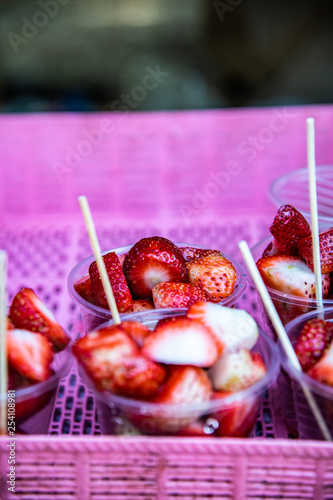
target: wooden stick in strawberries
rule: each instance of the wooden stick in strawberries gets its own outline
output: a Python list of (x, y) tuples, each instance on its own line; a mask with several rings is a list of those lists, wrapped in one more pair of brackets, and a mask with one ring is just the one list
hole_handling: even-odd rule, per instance
[[(316, 288), (317, 309), (323, 309), (321, 268), (320, 257), (319, 230), (318, 225), (318, 212), (317, 201), (316, 178), (315, 149), (315, 135), (314, 118), (307, 118), (306, 122), (307, 126), (307, 150), (308, 166), (309, 188), (310, 205), (311, 215), (311, 229), (312, 235), (313, 257), (314, 269)], [(318, 318), (323, 319), (322, 313), (319, 313)]]
[(79, 196), (79, 201), (85, 222), (93, 252), (95, 256), (97, 266), (102, 282), (109, 307), (112, 314), (113, 320), (116, 325), (121, 323), (120, 317), (114, 296), (110, 282), (104, 262), (101, 253), (101, 251), (91, 213), (87, 199), (85, 196)]
[[(241, 241), (238, 245), (249, 271), (260, 295), (267, 312), (270, 318), (287, 357), (291, 363), (300, 373), (302, 370), (301, 366), (287, 334), (270, 296), (258, 270), (258, 269), (247, 244), (245, 241)], [(306, 398), (325, 440), (332, 441), (332, 437), (318, 406), (310, 390), (300, 381), (300, 384)]]
[(7, 331), (6, 306), (6, 297), (7, 275), (7, 255), (5, 251), (1, 250), (0, 253), (0, 434), (7, 434), (7, 405), (8, 383), (8, 373), (6, 331)]

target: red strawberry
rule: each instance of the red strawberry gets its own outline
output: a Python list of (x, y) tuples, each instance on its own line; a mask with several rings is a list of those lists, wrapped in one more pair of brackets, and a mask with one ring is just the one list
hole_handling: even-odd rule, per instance
[(119, 326), (126, 332), (137, 345), (141, 347), (143, 344), (146, 337), (151, 334), (151, 330), (148, 327), (137, 321), (131, 321), (123, 320)]
[(133, 300), (133, 305), (126, 313), (142, 312), (148, 310), (154, 309), (154, 305), (153, 302), (147, 299), (137, 299)]
[(320, 382), (333, 387), (333, 342), (331, 342), (330, 346), (316, 364), (307, 371), (308, 375)]
[(185, 308), (198, 301), (205, 301), (207, 300), (205, 292), (197, 286), (189, 283), (171, 283), (167, 282), (165, 283), (161, 283), (155, 286), (152, 291), (155, 308)]
[(70, 339), (56, 321), (53, 315), (36, 295), (32, 289), (24, 288), (13, 298), (10, 308), (10, 318), (16, 328), (28, 330), (41, 333), (48, 338), (55, 350), (63, 350), (68, 344)]
[(279, 209), (270, 228), (270, 231), (279, 244), (283, 246), (283, 253), (291, 255), (297, 255), (297, 244), (299, 240), (312, 234), (309, 224), (302, 214), (297, 209), (290, 205), (282, 205)]
[(154, 286), (162, 282), (188, 282), (185, 260), (179, 248), (166, 238), (156, 236), (142, 239), (137, 242), (129, 251), (126, 255), (123, 268), (129, 286), (134, 298), (151, 298)]
[[(326, 231), (319, 234), (320, 257), (321, 265), (321, 271), (323, 274), (333, 272), (333, 228)], [(305, 238), (301, 239), (298, 243), (298, 252), (301, 257), (312, 270), (314, 269), (313, 258), (312, 236)]]
[(274, 238), (273, 238), (264, 251), (262, 257), (269, 256), (277, 255), (281, 254), (290, 255), (290, 251), (285, 246), (281, 244)]
[(204, 290), (210, 301), (215, 302), (219, 302), (230, 295), (234, 290), (237, 276), (236, 271), (232, 263), (227, 259), (221, 255), (216, 255), (212, 254), (188, 263), (187, 266), (190, 282), (200, 287)]
[(93, 294), (91, 280), (88, 274), (87, 276), (83, 276), (79, 281), (74, 284), (74, 288), (77, 293), (85, 300), (92, 304), (94, 304), (95, 303)]
[[(133, 301), (122, 269), (117, 255), (113, 252), (109, 252), (103, 256), (103, 258), (118, 309), (121, 314), (129, 310), (133, 305)], [(101, 278), (100, 277), (96, 262), (94, 260), (89, 267), (89, 274), (91, 279), (93, 296), (96, 304), (97, 305), (106, 309), (109, 309)]]
[(217, 250), (209, 249), (204, 249), (192, 247), (179, 247), (186, 262), (190, 262), (198, 259), (205, 256), (214, 254), (215, 255), (221, 255), (221, 252)]
[(126, 256), (126, 253), (122, 254), (117, 254), (118, 256), (119, 261), (122, 268), (123, 268), (123, 264)]
[(304, 326), (298, 338), (295, 350), (303, 371), (308, 371), (311, 367), (317, 363), (327, 349), (333, 338), (333, 323), (320, 319), (316, 318), (312, 320), (309, 320)]
[(76, 357), (94, 383), (98, 390), (104, 390), (131, 397), (147, 399), (155, 396), (166, 376), (166, 369), (141, 355), (139, 348), (124, 330), (121, 325), (113, 325), (90, 333), (73, 344), (73, 352)]
[[(308, 298), (316, 298), (315, 275), (304, 262), (299, 257), (283, 255), (275, 255), (261, 258), (256, 264), (265, 284), (267, 286), (285, 293)], [(329, 274), (322, 274), (323, 298), (326, 298), (329, 290), (330, 280)]]
[(179, 317), (170, 322), (166, 322), (157, 326), (155, 330), (146, 338), (142, 350), (143, 353), (155, 361), (168, 364), (189, 365), (205, 367), (212, 366), (217, 360), (221, 351), (210, 330), (204, 325), (185, 317)]
[[(218, 422), (218, 427), (215, 433), (216, 436), (223, 437), (246, 437), (251, 431), (256, 421), (258, 414), (261, 399), (254, 397), (239, 402), (235, 402), (231, 405), (211, 415), (212, 418)], [(222, 392), (214, 392), (212, 400), (217, 400), (224, 399), (233, 394), (232, 392), (224, 391)]]
[(42, 334), (22, 329), (12, 329), (7, 331), (7, 344), (9, 365), (17, 371), (21, 375), (25, 377), (32, 382), (42, 382), (48, 379), (51, 373), (50, 365), (54, 354), (51, 346), (48, 340)]

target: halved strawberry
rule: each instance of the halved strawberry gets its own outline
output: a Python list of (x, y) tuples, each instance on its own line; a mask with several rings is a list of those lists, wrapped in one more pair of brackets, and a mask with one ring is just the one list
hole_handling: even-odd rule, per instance
[(209, 249), (204, 249), (192, 247), (179, 247), (186, 262), (190, 262), (198, 259), (205, 256), (214, 254), (215, 255), (221, 255), (221, 253), (219, 250)]
[(16, 328), (28, 330), (41, 333), (48, 338), (55, 350), (63, 350), (68, 344), (70, 339), (56, 321), (53, 315), (37, 296), (33, 290), (29, 288), (24, 288), (16, 294), (11, 303), (9, 315), (11, 320)]
[[(262, 257), (269, 256), (277, 255), (281, 254), (290, 255), (290, 250), (283, 245), (278, 242), (274, 237), (272, 240), (265, 249), (262, 255)], [(293, 251), (292, 254), (294, 253)]]
[[(257, 261), (257, 266), (265, 284), (270, 287), (285, 293), (308, 298), (316, 298), (315, 275), (303, 261), (299, 257), (283, 255), (276, 255), (261, 258)], [(323, 299), (329, 292), (330, 280), (329, 274), (322, 274)]]
[(125, 312), (127, 313), (142, 312), (148, 310), (154, 309), (154, 305), (153, 302), (147, 299), (135, 299), (131, 308)]
[(312, 234), (309, 224), (302, 214), (295, 208), (291, 205), (287, 204), (280, 207), (270, 228), (270, 232), (282, 247), (283, 253), (291, 255), (297, 255), (297, 244), (299, 240)]
[(261, 356), (257, 353), (252, 353), (246, 349), (242, 349), (234, 352), (225, 352), (222, 356), (210, 371), (210, 376), (214, 389), (218, 391), (237, 391), (245, 389), (262, 379), (266, 373), (266, 368)]
[(73, 348), (73, 353), (94, 383), (98, 390), (104, 390), (131, 397), (148, 399), (155, 396), (166, 376), (166, 369), (142, 355), (138, 347), (120, 325), (113, 325), (103, 329), (89, 333), (74, 343)]
[[(129, 310), (133, 305), (133, 300), (117, 255), (115, 252), (109, 252), (103, 256), (103, 258), (112, 289), (119, 312), (123, 313)], [(95, 261), (89, 265), (89, 274), (91, 279), (93, 296), (94, 296), (95, 304), (108, 310), (109, 308), (101, 278)]]
[[(319, 234), (320, 257), (321, 265), (321, 271), (323, 274), (333, 272), (333, 228), (326, 231)], [(313, 260), (313, 255), (312, 236), (305, 238), (301, 239), (298, 243), (298, 251), (300, 256), (313, 271), (314, 267)]]
[(327, 349), (333, 338), (333, 323), (320, 319), (316, 318), (308, 321), (304, 326), (298, 338), (295, 350), (303, 371), (307, 371), (314, 365), (315, 365), (324, 354), (325, 350)]
[(247, 349), (251, 349), (257, 341), (259, 333), (257, 324), (253, 318), (244, 310), (225, 307), (209, 302), (197, 302), (190, 307), (187, 312), (187, 317), (193, 320), (198, 321), (210, 329), (221, 346), (223, 350), (234, 350), (240, 348)]
[(125, 258), (123, 268), (130, 289), (134, 298), (151, 298), (154, 286), (162, 282), (188, 282), (185, 260), (179, 248), (166, 238), (156, 236), (141, 239), (130, 249)]
[(210, 330), (204, 325), (185, 317), (179, 317), (172, 321), (159, 324), (156, 328), (146, 339), (141, 352), (155, 361), (168, 364), (189, 365), (204, 367), (212, 366), (217, 360), (221, 352), (221, 350)]
[(131, 321), (123, 320), (119, 326), (124, 330), (126, 334), (130, 336), (130, 337), (137, 345), (141, 347), (143, 344), (145, 339), (151, 334), (151, 330), (148, 327), (137, 321)]
[(201, 287), (205, 292), (209, 300), (213, 302), (219, 302), (230, 295), (234, 291), (237, 274), (233, 264), (227, 259), (221, 255), (212, 254), (188, 263), (187, 264), (189, 279), (191, 283)]
[(192, 304), (198, 301), (203, 301), (207, 300), (205, 292), (197, 286), (190, 283), (173, 283), (165, 282), (157, 285), (152, 289), (153, 301), (156, 308), (181, 308), (188, 307)]
[(82, 277), (79, 281), (74, 284), (74, 288), (77, 293), (85, 300), (92, 304), (95, 304), (94, 296), (93, 296), (91, 280), (89, 275), (87, 275)]
[(42, 382), (48, 379), (51, 373), (50, 367), (54, 354), (49, 341), (42, 334), (22, 329), (11, 329), (7, 331), (7, 345), (9, 365), (13, 368), (20, 374), (32, 382)]
[(327, 349), (323, 355), (315, 365), (310, 368), (307, 372), (307, 374), (316, 380), (327, 385), (333, 387), (333, 341)]

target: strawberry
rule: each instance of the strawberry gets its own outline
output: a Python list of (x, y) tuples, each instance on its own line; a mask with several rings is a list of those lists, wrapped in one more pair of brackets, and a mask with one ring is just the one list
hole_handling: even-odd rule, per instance
[(153, 302), (147, 299), (135, 299), (131, 308), (125, 312), (127, 313), (142, 312), (148, 310), (154, 309), (154, 305)]
[(211, 302), (219, 302), (230, 295), (234, 290), (237, 276), (236, 271), (232, 263), (227, 259), (221, 255), (212, 254), (188, 263), (187, 266), (189, 277), (191, 283), (201, 287), (205, 292)]
[(142, 351), (145, 355), (156, 361), (169, 364), (188, 365), (207, 367), (212, 366), (217, 360), (221, 351), (210, 330), (204, 325), (185, 317), (179, 317), (171, 321), (158, 325), (155, 329), (146, 339), (143, 346)]
[[(333, 228), (326, 231), (319, 234), (320, 257), (321, 265), (321, 274), (329, 273), (333, 271)], [(310, 269), (314, 270), (313, 257), (312, 236), (305, 238), (301, 239), (298, 243), (298, 251), (300, 256), (306, 263)]]
[(282, 254), (286, 254), (286, 255), (290, 254), (290, 253), (286, 247), (278, 242), (275, 238), (273, 238), (264, 251), (262, 255), (262, 257)]
[(266, 368), (261, 356), (257, 353), (253, 353), (244, 349), (233, 352), (225, 352), (219, 360), (210, 371), (210, 375), (214, 389), (221, 391), (237, 391), (245, 389), (262, 379), (266, 373)]
[(22, 376), (34, 383), (42, 382), (48, 379), (51, 374), (51, 370), (50, 366), (54, 355), (50, 342), (42, 334), (22, 329), (12, 329), (7, 331), (7, 345), (9, 365), (17, 371)]
[(299, 240), (312, 234), (309, 224), (302, 214), (295, 208), (291, 205), (282, 205), (279, 209), (270, 228), (270, 232), (280, 245), (282, 245), (281, 249), (284, 254), (294, 255), (298, 255), (297, 244)]
[[(112, 288), (115, 299), (119, 312), (123, 313), (129, 310), (133, 305), (133, 300), (117, 255), (115, 252), (109, 252), (103, 256), (103, 259)], [(91, 279), (93, 296), (94, 296), (95, 304), (102, 308), (109, 309), (101, 278), (100, 277), (96, 262), (94, 260), (89, 267), (89, 274)]]
[(218, 343), (222, 346), (222, 350), (233, 350), (238, 348), (251, 349), (258, 339), (258, 327), (254, 319), (245, 311), (222, 306), (208, 302), (197, 302), (190, 307), (187, 312), (187, 317), (193, 320), (198, 321), (208, 327), (214, 335)]
[(318, 362), (307, 371), (307, 374), (316, 380), (329, 386), (333, 387), (333, 341), (331, 343)]
[(151, 298), (154, 286), (162, 282), (184, 282), (188, 281), (185, 260), (179, 248), (166, 238), (156, 236), (141, 239), (130, 249), (125, 258), (123, 268), (130, 289), (134, 298)]
[(41, 333), (49, 339), (55, 351), (64, 349), (68, 344), (70, 339), (56, 321), (53, 315), (41, 301), (32, 289), (28, 288), (23, 288), (20, 292), (16, 294), (11, 303), (9, 316), (16, 328), (28, 330)]
[(153, 288), (152, 292), (155, 308), (183, 308), (189, 306), (197, 301), (207, 301), (205, 293), (203, 290), (195, 285), (188, 283), (171, 283), (165, 282), (157, 285)]
[(125, 259), (126, 253), (122, 254), (117, 254), (118, 256), (119, 261), (122, 268), (123, 268), (124, 261)]
[(98, 390), (103, 390), (130, 397), (149, 399), (155, 396), (166, 376), (166, 369), (142, 355), (138, 347), (125, 331), (121, 325), (113, 325), (97, 331), (89, 333), (74, 343), (73, 348), (73, 353), (94, 383)]
[(304, 326), (298, 338), (295, 350), (303, 371), (307, 371), (321, 358), (331, 342), (333, 338), (333, 323), (320, 319), (316, 318), (308, 321)]
[(209, 249), (204, 249), (192, 247), (179, 247), (186, 262), (190, 262), (198, 259), (205, 256), (210, 255), (221, 255), (221, 252), (217, 250)]
[(79, 281), (74, 284), (74, 288), (77, 293), (85, 300), (92, 304), (96, 303), (95, 302), (92, 290), (92, 285), (91, 280), (89, 275), (87, 275), (82, 277)]
[[(265, 284), (267, 286), (285, 293), (307, 298), (316, 298), (315, 275), (303, 261), (299, 257), (283, 255), (276, 255), (261, 258), (257, 261), (257, 266)], [(330, 282), (329, 274), (322, 274), (323, 298), (326, 298), (329, 290)]]
[(141, 347), (143, 345), (145, 338), (151, 334), (151, 330), (148, 327), (137, 321), (129, 321), (126, 320), (122, 321), (120, 325), (119, 325), (126, 334), (130, 336), (130, 337), (137, 345)]

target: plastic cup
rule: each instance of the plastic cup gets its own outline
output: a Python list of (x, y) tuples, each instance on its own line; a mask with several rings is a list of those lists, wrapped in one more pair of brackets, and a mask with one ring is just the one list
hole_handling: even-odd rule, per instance
[[(74, 284), (78, 282), (83, 276), (88, 276), (89, 266), (96, 258), (92, 255), (77, 263), (68, 276), (68, 291), (70, 296), (79, 307), (85, 332), (95, 330), (98, 326), (113, 318), (110, 311), (90, 303), (81, 297), (74, 288)], [(247, 282), (247, 277), (243, 266), (227, 255), (222, 254), (233, 263), (237, 273), (237, 277), (234, 292), (228, 297), (222, 300), (220, 304), (224, 306), (234, 306), (243, 294), (246, 288)], [(126, 246), (106, 251), (103, 255), (111, 251), (116, 252), (119, 256), (128, 252), (132, 245)], [(196, 248), (205, 248), (200, 246), (186, 243), (176, 243), (178, 247), (189, 246)], [(119, 315), (122, 317), (127, 317), (128, 313)]]
[[(309, 406), (300, 384), (303, 383), (312, 393), (327, 425), (333, 436), (333, 388), (315, 380), (303, 372), (299, 372), (291, 365), (280, 344), (279, 348), (283, 370), (290, 381), (290, 389), (286, 391), (280, 391), (282, 407), (287, 425), (293, 427), (300, 439), (320, 440), (324, 439), (316, 421)], [(285, 326), (287, 333), (294, 346), (303, 327), (308, 320), (316, 318), (319, 312), (312, 311), (295, 319)], [(333, 321), (333, 307), (323, 310), (324, 319)]]
[[(244, 437), (249, 435), (256, 421), (263, 393), (275, 380), (279, 371), (280, 364), (278, 351), (276, 345), (264, 332), (260, 331), (259, 339), (252, 350), (261, 354), (267, 369), (267, 373), (263, 379), (244, 390), (229, 395), (222, 399), (193, 404), (160, 404), (118, 396), (109, 392), (101, 392), (95, 389), (94, 384), (79, 364), (79, 372), (84, 381), (94, 392), (98, 410), (98, 416), (103, 434), (184, 435), (192, 435), (197, 431), (199, 436)], [(140, 321), (152, 330), (156, 324), (161, 319), (185, 315), (185, 309), (157, 309), (127, 315), (128, 320)], [(226, 426), (230, 425), (230, 420), (236, 416), (237, 422), (231, 433)], [(113, 323), (107, 322), (103, 327)]]

